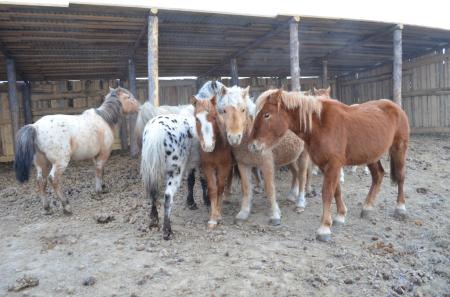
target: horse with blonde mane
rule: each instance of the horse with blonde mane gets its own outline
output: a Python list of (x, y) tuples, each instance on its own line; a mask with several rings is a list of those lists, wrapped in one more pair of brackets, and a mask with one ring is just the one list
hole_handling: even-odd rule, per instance
[[(85, 111), (80, 115), (49, 115), (41, 118), (33, 124), (26, 125), (19, 130), (16, 140), (15, 161), (14, 166), (17, 180), (22, 183), (28, 181), (32, 162), (36, 166), (38, 189), (45, 213), (51, 214), (50, 204), (46, 194), (47, 176), (54, 190), (62, 205), (65, 214), (71, 214), (72, 212), (68, 199), (64, 196), (60, 185), (63, 173), (71, 160), (82, 160), (93, 159), (95, 166), (96, 192), (101, 194), (103, 187), (103, 169), (110, 155), (114, 141), (114, 128), (124, 114), (138, 111), (139, 103), (129, 91), (120, 87), (116, 89), (111, 89), (100, 108), (92, 108)], [(49, 164), (53, 165), (49, 173)]]
[(265, 191), (271, 206), (271, 213), (269, 223), (273, 225), (279, 225), (281, 222), (281, 213), (276, 198), (274, 179), (274, 175), (275, 167), (288, 165), (293, 176), (291, 190), (288, 196), (288, 200), (293, 201), (296, 205), (297, 210), (300, 212), (304, 210), (306, 205), (305, 194), (305, 190), (307, 167), (307, 163), (305, 159), (305, 154), (301, 154), (303, 150), (303, 142), (293, 133), (287, 133), (276, 147), (266, 150), (261, 154), (250, 152), (248, 148), (249, 138), (249, 133), (253, 124), (253, 119), (255, 115), (255, 105), (249, 97), (249, 86), (245, 89), (236, 86), (229, 88), (223, 87), (217, 107), (219, 115), (219, 119), (228, 142), (232, 147), (233, 154), (238, 164), (241, 180), (241, 184), (243, 195), (241, 209), (236, 218), (236, 223), (247, 220), (251, 210), (252, 190), (250, 179), (251, 168), (256, 167), (263, 172)]
[[(409, 139), (409, 125), (406, 113), (396, 104), (389, 100), (384, 99), (371, 101), (354, 106), (348, 106), (336, 100), (332, 100), (321, 97), (304, 96), (296, 92), (286, 92), (280, 89), (271, 91), (260, 97), (257, 102), (257, 114), (251, 135), (251, 150), (255, 152), (262, 152), (275, 146), (290, 129), (305, 141), (306, 147), (314, 163), (318, 165), (324, 174), (322, 193), (323, 207), (321, 225), (317, 232), (317, 240), (326, 241), (331, 239), (331, 226), (344, 223), (347, 210), (342, 197), (339, 182), (339, 173), (342, 166), (368, 164), (372, 177), (372, 183), (361, 213), (361, 217), (367, 217), (373, 209), (376, 196), (379, 192), (384, 173), (380, 159), (386, 151), (390, 153), (391, 180), (398, 185), (397, 203), (394, 215), (399, 218), (404, 218), (406, 214), (404, 188), (406, 155)], [(332, 223), (331, 214), (331, 203), (334, 195), (338, 214)]]

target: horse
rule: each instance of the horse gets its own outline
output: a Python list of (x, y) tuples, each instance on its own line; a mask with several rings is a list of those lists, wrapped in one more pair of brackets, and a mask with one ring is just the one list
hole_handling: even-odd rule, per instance
[[(400, 106), (387, 99), (376, 100), (353, 106), (346, 105), (336, 100), (332, 100), (321, 97), (303, 96), (295, 92), (287, 92), (280, 89), (267, 91), (258, 98), (257, 105), (258, 111), (250, 138), (251, 142), (250, 149), (255, 152), (265, 151), (276, 145), (287, 131), (291, 130), (304, 140), (307, 149), (314, 163), (318, 165), (324, 174), (322, 192), (323, 210), (320, 228), (317, 231), (317, 239), (321, 241), (329, 241), (331, 237), (331, 226), (344, 224), (347, 210), (341, 194), (341, 188), (338, 181), (340, 169), (346, 165), (355, 165), (368, 164), (372, 177), (372, 184), (361, 212), (361, 217), (368, 217), (373, 209), (375, 199), (379, 191), (384, 174), (384, 170), (380, 161), (384, 153), (389, 152), (390, 156), (391, 180), (398, 185), (397, 205), (395, 209), (394, 216), (401, 219), (406, 216), (404, 189), (406, 155), (408, 146), (410, 129), (407, 116)], [(337, 215), (333, 222), (331, 218), (331, 204), (333, 195), (336, 201)]]
[[(331, 88), (329, 85), (328, 88), (324, 89), (319, 89), (313, 88), (312, 94), (311, 95), (322, 97), (322, 96), (326, 98), (331, 99)], [(341, 172), (341, 177), (340, 179), (341, 183), (344, 183), (345, 178), (344, 177), (344, 169), (342, 169)], [(356, 173), (356, 171), (358, 168), (358, 166), (352, 166), (351, 171), (352, 173)], [(366, 167), (368, 166), (363, 166), (364, 168), (364, 172), (367, 176), (369, 173), (369, 168)]]
[(249, 86), (245, 89), (235, 86), (228, 88), (222, 86), (221, 98), (218, 102), (217, 108), (219, 121), (223, 127), (228, 142), (232, 147), (233, 154), (237, 162), (241, 178), (241, 184), (243, 195), (240, 212), (235, 217), (236, 224), (242, 222), (248, 219), (251, 207), (252, 193), (249, 173), (252, 167), (257, 167), (262, 171), (264, 179), (265, 191), (271, 206), (271, 212), (269, 224), (278, 226), (281, 222), (281, 213), (276, 198), (274, 180), (274, 167), (288, 165), (293, 176), (291, 190), (288, 196), (288, 200), (295, 202), (298, 213), (304, 211), (306, 204), (305, 193), (307, 154), (302, 154), (303, 148), (303, 142), (293, 133), (287, 133), (279, 145), (270, 150), (266, 150), (261, 154), (250, 152), (248, 148), (249, 135), (255, 113), (255, 104), (249, 97)]
[(226, 184), (230, 185), (232, 175), (230, 175), (234, 161), (232, 153), (231, 147), (223, 136), (218, 119), (216, 107), (216, 97), (202, 100), (193, 95), (192, 102), (195, 109), (194, 113), (196, 120), (196, 131), (201, 145), (200, 156), (201, 166), (207, 180), (209, 198), (211, 202), (211, 208), (210, 217), (208, 224), (208, 229), (214, 229), (221, 220), (221, 214), (222, 196), (224, 192)]
[(157, 199), (165, 184), (164, 197), (165, 198), (164, 207), (163, 239), (167, 240), (171, 238), (172, 232), (170, 220), (171, 209), (174, 196), (178, 190), (185, 172), (199, 167), (199, 142), (196, 134), (195, 119), (192, 115), (171, 114), (156, 116), (147, 123), (143, 132), (143, 138), (141, 154), (141, 173), (145, 191), (145, 196), (151, 201), (150, 228), (159, 226), (159, 222), (157, 208)]
[[(41, 118), (36, 122), (22, 127), (17, 134), (14, 166), (17, 180), (21, 183), (28, 181), (32, 162), (36, 166), (38, 189), (45, 213), (51, 214), (50, 204), (46, 194), (47, 176), (54, 190), (62, 205), (64, 214), (71, 214), (72, 212), (68, 199), (63, 195), (60, 184), (62, 180), (62, 175), (71, 160), (82, 160), (93, 159), (95, 166), (95, 190), (99, 195), (104, 187), (103, 180), (104, 166), (110, 155), (114, 141), (114, 129), (117, 124), (124, 114), (138, 112), (139, 103), (130, 91), (119, 86), (116, 90), (111, 88), (100, 107), (88, 109), (79, 115), (48, 115)], [(52, 167), (49, 174), (49, 163)]]

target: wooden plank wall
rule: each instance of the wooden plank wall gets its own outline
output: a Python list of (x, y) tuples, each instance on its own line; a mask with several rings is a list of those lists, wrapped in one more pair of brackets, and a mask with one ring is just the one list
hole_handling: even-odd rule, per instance
[[(82, 81), (32, 82), (32, 88), (31, 105), (33, 118), (33, 122), (37, 121), (41, 116), (61, 113), (68, 114), (78, 114), (89, 108), (96, 107), (100, 105), (110, 86), (115, 88), (118, 84), (118, 80), (86, 80)], [(197, 92), (195, 79), (185, 79), (183, 80), (160, 80), (160, 87), (159, 92), (161, 105), (168, 105), (189, 104), (191, 96)], [(13, 149), (10, 116), (8, 103), (7, 84), (0, 84), (0, 162), (8, 162), (13, 160)], [(250, 91), (252, 96), (256, 97), (262, 92), (269, 88), (278, 86), (279, 82), (277, 79), (265, 78), (249, 78), (240, 80), (240, 85), (244, 87), (250, 85)], [(147, 80), (137, 80), (137, 98), (143, 103), (148, 97)], [(21, 88), (18, 86), (18, 97), (20, 112), (20, 126), (24, 124)], [(302, 82), (302, 89), (308, 89), (316, 85), (316, 80), (309, 79)], [(114, 145), (114, 149), (120, 149), (120, 139), (116, 130), (116, 140)], [(288, 90), (290, 81), (281, 79), (281, 82)], [(229, 83), (228, 80), (224, 80), (225, 85)], [(125, 88), (127, 84), (125, 81)]]
[[(411, 60), (407, 60), (403, 62), (402, 94), (402, 104), (404, 109), (408, 115), (412, 133), (431, 133), (450, 132), (450, 49), (448, 48), (443, 51), (436, 52)], [(347, 104), (353, 104), (362, 102), (373, 99), (387, 98), (392, 99), (392, 65), (385, 65), (369, 71), (358, 73), (357, 76), (339, 78), (337, 82), (337, 98)]]

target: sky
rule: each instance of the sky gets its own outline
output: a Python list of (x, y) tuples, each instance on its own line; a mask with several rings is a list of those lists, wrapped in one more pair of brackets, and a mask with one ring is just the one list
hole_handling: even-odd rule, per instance
[(318, 1), (310, 0), (253, 0), (249, 1), (241, 0), (229, 0), (223, 1), (215, 0), (129, 0), (125, 2), (121, 0), (39, 0), (35, 1), (25, 0), (0, 0), (1, 3), (62, 6), (66, 6), (70, 3), (139, 7), (209, 12), (273, 17), (277, 15), (287, 15), (310, 16), (330, 18), (340, 18), (360, 20), (369, 20), (390, 23), (398, 23), (423, 26), (450, 30), (450, 1), (436, 0), (419, 1), (381, 0), (370, 1), (358, 0), (341, 0), (337, 1), (327, 0)]

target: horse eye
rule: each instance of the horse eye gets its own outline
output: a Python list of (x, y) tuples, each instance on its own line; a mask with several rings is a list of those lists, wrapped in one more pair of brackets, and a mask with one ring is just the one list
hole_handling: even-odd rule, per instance
[(265, 113), (264, 115), (264, 119), (265, 117), (266, 119), (270, 117), (270, 114), (269, 113)]
[(244, 108), (240, 111), (245, 112), (245, 108)]

